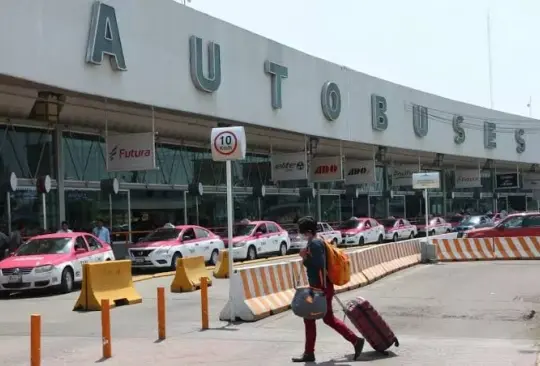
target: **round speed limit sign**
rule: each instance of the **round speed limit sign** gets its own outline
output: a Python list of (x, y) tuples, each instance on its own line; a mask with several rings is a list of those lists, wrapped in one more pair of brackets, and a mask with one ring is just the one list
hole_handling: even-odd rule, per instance
[(245, 138), (245, 132), (243, 127), (226, 127), (222, 128), (216, 128), (212, 129), (211, 138), (212, 156), (215, 161), (240, 160), (245, 158), (246, 143)]
[(238, 146), (238, 139), (234, 132), (230, 131), (222, 131), (215, 136), (214, 141), (214, 147), (216, 151), (220, 154), (227, 156), (234, 154)]

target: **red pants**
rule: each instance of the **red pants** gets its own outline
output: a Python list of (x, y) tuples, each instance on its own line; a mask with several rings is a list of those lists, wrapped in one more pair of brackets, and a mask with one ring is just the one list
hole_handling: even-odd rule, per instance
[[(332, 328), (341, 335), (348, 341), (354, 345), (359, 338), (340, 320), (333, 315), (332, 300), (335, 292), (333, 284), (328, 283), (325, 293), (327, 301), (327, 312), (323, 319), (324, 323)], [(312, 320), (304, 319), (305, 329), (305, 335), (306, 339), (305, 344), (305, 353), (308, 354), (314, 353), (316, 340), (316, 321)]]

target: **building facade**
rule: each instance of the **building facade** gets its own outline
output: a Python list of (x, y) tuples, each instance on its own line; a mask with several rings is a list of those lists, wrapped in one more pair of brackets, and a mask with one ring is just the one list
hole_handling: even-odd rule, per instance
[[(171, 1), (161, 0), (149, 6), (145, 0), (119, 1), (22, 0), (5, 5), (0, 18), (11, 29), (0, 36), (4, 52), (0, 62), (0, 171), (6, 177), (13, 172), (18, 179), (17, 190), (5, 188), (0, 200), (5, 232), (22, 225), (30, 233), (57, 228), (60, 221), (67, 220), (74, 229), (89, 230), (99, 216), (117, 231), (144, 231), (167, 222), (190, 222), (216, 228), (226, 224), (225, 164), (211, 161), (210, 129), (223, 124), (238, 124), (246, 127), (248, 150), (246, 159), (233, 165), (235, 218), (266, 218), (290, 225), (298, 216), (310, 213), (325, 221), (338, 222), (353, 215), (384, 217), (389, 215), (413, 217), (423, 216), (423, 198), (412, 186), (412, 172), (440, 170), (441, 190), (430, 192), (429, 205), (432, 214), (449, 215), (460, 210), (483, 211), (537, 209), (536, 191), (531, 190), (540, 149), (534, 120), (457, 102), (384, 81), (302, 53)], [(148, 153), (153, 165), (134, 168), (143, 145), (134, 142), (135, 134), (150, 136)], [(119, 193), (110, 196), (101, 190), (100, 181), (114, 177), (120, 181)], [(45, 174), (52, 178), (52, 191), (42, 194), (36, 188), (36, 181)], [(202, 195), (189, 188), (200, 183), (205, 188)], [(115, 156), (114, 147), (122, 151), (134, 151)]]

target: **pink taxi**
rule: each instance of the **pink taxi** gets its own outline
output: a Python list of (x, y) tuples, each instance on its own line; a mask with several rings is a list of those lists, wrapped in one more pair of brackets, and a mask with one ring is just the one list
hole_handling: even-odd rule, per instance
[(371, 243), (381, 243), (384, 241), (385, 229), (377, 220), (370, 218), (362, 218), (353, 217), (343, 222), (340, 227), (340, 230), (342, 234), (342, 245), (352, 246), (353, 245), (361, 245)]
[(426, 228), (425, 222), (424, 224), (417, 224), (418, 231), (416, 236), (425, 236), (427, 231), (430, 236), (443, 234), (452, 232), (453, 228), (451, 224), (447, 222), (441, 217), (434, 217), (429, 220), (429, 224)]
[(111, 246), (88, 233), (75, 233), (59, 233), (42, 235), (31, 238), (25, 243), (11, 256), (0, 261), (0, 295), (6, 296), (13, 292), (28, 290), (56, 287), (65, 293), (73, 291), (74, 283), (82, 281), (82, 267), (84, 263), (108, 261), (115, 259)]

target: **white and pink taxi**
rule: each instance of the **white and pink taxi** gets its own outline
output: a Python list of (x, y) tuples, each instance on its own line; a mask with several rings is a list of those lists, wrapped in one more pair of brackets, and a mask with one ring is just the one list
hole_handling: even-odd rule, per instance
[(176, 267), (177, 260), (181, 258), (203, 256), (205, 261), (211, 264), (215, 264), (218, 259), (220, 250), (224, 248), (224, 244), (220, 237), (208, 230), (199, 226), (193, 225), (182, 225), (176, 226), (168, 224), (161, 228), (159, 228), (129, 247), (129, 256), (132, 262), (132, 267), (141, 269), (148, 268), (169, 268), (174, 270)]
[(418, 229), (417, 236), (425, 236), (427, 231), (430, 236), (443, 234), (452, 232), (453, 228), (451, 223), (447, 222), (441, 217), (434, 217), (429, 220), (429, 224), (426, 229), (425, 223), (417, 226)]
[(83, 272), (81, 266), (85, 263), (108, 261), (115, 259), (111, 246), (88, 233), (74, 232), (76, 233), (59, 233), (42, 235), (31, 238), (25, 243), (11, 256), (0, 261), (0, 295), (7, 296), (12, 292), (56, 287), (65, 293), (73, 291), (74, 283), (82, 281)]
[(417, 234), (417, 229), (416, 225), (411, 224), (408, 220), (404, 219), (396, 218), (390, 218), (384, 219), (378, 221), (385, 227), (385, 240), (390, 240), (396, 242), (401, 239), (413, 239)]
[(370, 243), (381, 243), (384, 241), (385, 231), (384, 226), (380, 224), (377, 220), (370, 218), (363, 218), (351, 217), (351, 218), (343, 222), (340, 228), (342, 235), (342, 245), (350, 246), (353, 245), (362, 245)]
[[(290, 240), (288, 232), (276, 223), (271, 221), (245, 221), (234, 226), (233, 231), (233, 258), (237, 260), (253, 260), (260, 256), (268, 256), (273, 254), (286, 255), (290, 247)], [(226, 248), (228, 248), (228, 239), (224, 239)], [(227, 238), (227, 233), (223, 236)]]

